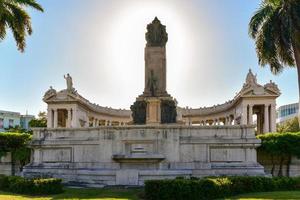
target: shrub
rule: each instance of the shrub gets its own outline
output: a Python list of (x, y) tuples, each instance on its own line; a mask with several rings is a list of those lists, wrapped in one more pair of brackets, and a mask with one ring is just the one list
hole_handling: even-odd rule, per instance
[(57, 194), (63, 192), (62, 185), (62, 181), (61, 179), (53, 178), (49, 178), (47, 179), (39, 179), (33, 180), (34, 185), (35, 189), (35, 193), (40, 194)]
[(0, 131), (0, 158), (6, 155), (6, 153), (11, 152), (11, 163), (12, 161), (11, 167), (12, 175), (16, 174), (15, 173), (15, 165), (16, 161), (20, 161), (21, 166), (24, 166), (30, 159), (30, 150), (27, 146), (27, 145), (30, 141), (32, 136), (30, 134), (22, 133), (15, 133), (9, 132), (1, 133)]
[(0, 190), (16, 193), (23, 194), (29, 194), (33, 195), (40, 194), (57, 194), (62, 192), (63, 190), (62, 181), (63, 180), (54, 178), (42, 179), (26, 179), (21, 177), (13, 176), (0, 176)]
[(194, 179), (186, 179), (164, 180), (150, 180), (145, 182), (145, 193), (146, 199), (151, 200), (179, 200), (210, 199), (221, 198), (233, 195), (251, 192), (261, 192), (279, 190), (291, 190), (300, 189), (300, 178), (290, 178), (284, 177), (280, 178), (258, 177), (248, 177), (234, 176), (232, 177), (212, 177), (200, 179), (192, 178)]

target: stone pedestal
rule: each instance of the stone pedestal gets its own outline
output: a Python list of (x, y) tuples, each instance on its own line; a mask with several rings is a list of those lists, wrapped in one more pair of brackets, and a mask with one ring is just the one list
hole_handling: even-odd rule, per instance
[(154, 97), (150, 97), (145, 100), (147, 104), (146, 115), (146, 124), (153, 125), (160, 124), (161, 122), (161, 106), (160, 108), (161, 103), (160, 99)]
[[(43, 176), (61, 178), (65, 184), (84, 187), (101, 187), (119, 185), (144, 185), (145, 180), (162, 179), (173, 179), (179, 176), (186, 177), (195, 177), (229, 175), (264, 175), (264, 168), (256, 161), (256, 149), (260, 144), (260, 140), (256, 139), (253, 126), (189, 126), (174, 124), (162, 125), (119, 126), (80, 128), (35, 129), (31, 146), (33, 155), (30, 164), (24, 167), (23, 173), (25, 177), (30, 178)], [(293, 169), (295, 175), (297, 169)]]

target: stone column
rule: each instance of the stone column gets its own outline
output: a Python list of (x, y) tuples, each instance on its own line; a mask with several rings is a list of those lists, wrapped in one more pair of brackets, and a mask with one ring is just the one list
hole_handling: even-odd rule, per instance
[(253, 105), (250, 104), (249, 107), (249, 117), (248, 124), (251, 125), (253, 124)]
[(261, 128), (262, 130), (261, 123), (262, 125), (261, 120), (261, 111), (259, 111), (259, 113), (257, 115), (257, 134), (261, 134), (262, 132), (262, 131)]
[(53, 114), (52, 109), (49, 109), (48, 107), (47, 114), (47, 128), (53, 128)]
[(271, 104), (270, 109), (270, 132), (276, 132), (276, 106), (275, 104)]
[(108, 126), (108, 122), (109, 121), (105, 120), (104, 126)]
[(242, 109), (241, 124), (243, 125), (247, 125), (248, 123), (248, 106), (246, 105), (244, 105), (243, 104)]
[(58, 126), (58, 116), (57, 109), (54, 109), (54, 113), (53, 122), (54, 120), (53, 128), (57, 128)]
[(85, 116), (85, 122), (86, 120), (85, 127), (89, 127), (89, 122), (90, 124), (89, 117), (87, 116)]
[(71, 121), (72, 123), (72, 116), (71, 109), (68, 109), (68, 113), (67, 124), (67, 128), (71, 128), (72, 126)]
[(224, 124), (225, 126), (228, 125), (228, 117), (226, 115), (224, 118)]
[(81, 126), (78, 124), (77, 117), (77, 109), (74, 109), (73, 107), (72, 112), (72, 120), (71, 124), (72, 122), (72, 127), (75, 128), (77, 128)]
[(269, 127), (269, 104), (265, 104), (264, 107), (264, 133), (266, 133), (270, 132)]

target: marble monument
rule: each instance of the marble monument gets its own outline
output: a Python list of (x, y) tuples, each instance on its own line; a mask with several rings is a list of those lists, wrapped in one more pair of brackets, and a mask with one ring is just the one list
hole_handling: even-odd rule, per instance
[[(281, 94), (274, 81), (263, 85), (258, 84), (256, 76), (250, 71), (241, 90), (232, 100), (220, 105), (195, 109), (177, 107), (177, 101), (166, 91), (166, 46), (168, 39), (166, 28), (156, 17), (147, 27), (145, 54), (145, 88), (143, 93), (137, 97), (130, 110), (104, 107), (92, 103), (83, 97), (74, 89), (72, 79), (70, 75), (65, 76), (68, 88), (60, 91), (51, 88), (46, 92), (43, 99), (48, 104), (48, 127), (34, 130), (32, 146), (33, 150), (31, 161), (24, 169), (24, 176), (29, 177), (43, 176), (63, 178), (64, 183), (71, 185), (101, 187), (115, 185), (143, 185), (145, 180), (156, 179), (171, 179), (179, 176), (184, 177), (195, 177), (229, 175), (264, 175), (264, 168), (257, 162), (256, 149), (260, 144), (260, 140), (256, 139), (255, 134), (273, 131), (275, 127), (275, 110), (276, 98)], [(256, 124), (252, 117), (256, 115)]]

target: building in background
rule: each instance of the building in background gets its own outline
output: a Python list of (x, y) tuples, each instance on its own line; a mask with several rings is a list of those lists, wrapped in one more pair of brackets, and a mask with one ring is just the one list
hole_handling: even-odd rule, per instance
[(5, 129), (18, 126), (21, 128), (28, 130), (29, 128), (29, 122), (35, 117), (32, 115), (27, 115), (29, 114), (23, 115), (22, 115), (18, 112), (5, 111), (1, 110), (0, 111), (0, 132), (5, 131)]
[(297, 117), (299, 109), (299, 104), (297, 103), (292, 103), (294, 104), (289, 104), (281, 106), (277, 109), (277, 123), (282, 123), (286, 121), (295, 117)]

